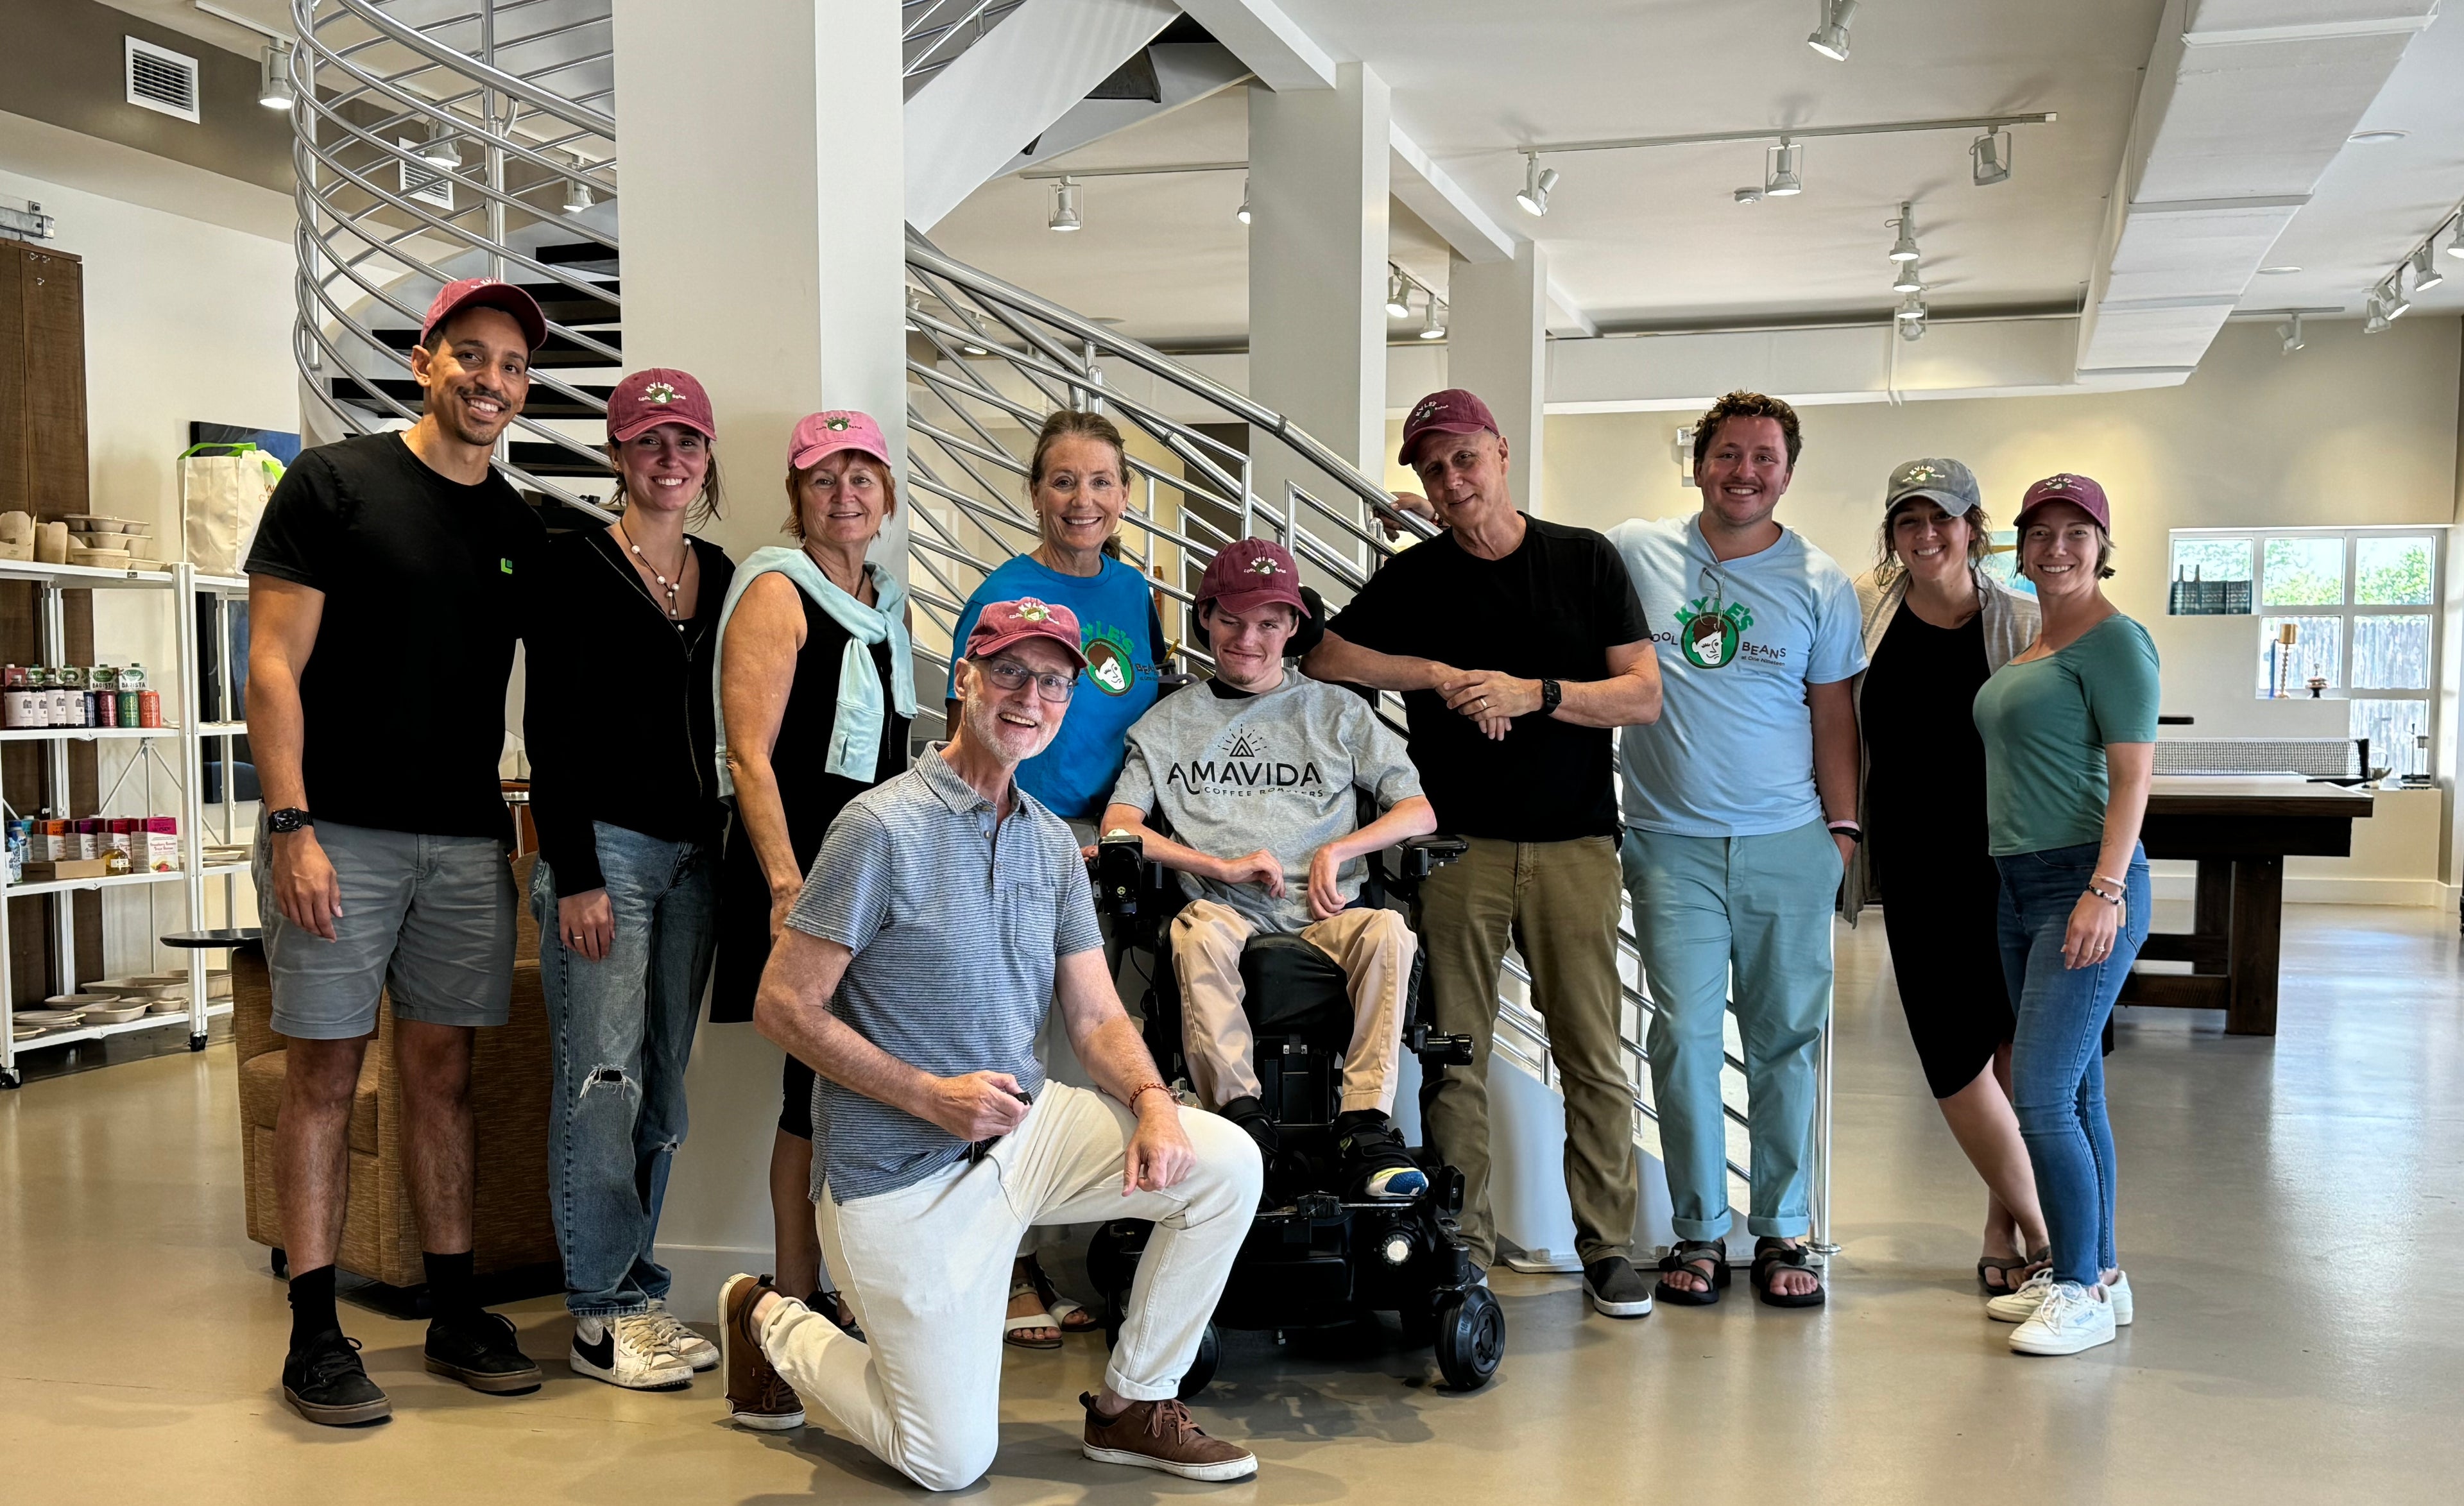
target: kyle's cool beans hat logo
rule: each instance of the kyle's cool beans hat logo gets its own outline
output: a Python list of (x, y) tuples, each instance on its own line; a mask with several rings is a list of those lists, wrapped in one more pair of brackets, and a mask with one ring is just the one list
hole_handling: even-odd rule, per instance
[(1676, 612), (1681, 628), (1679, 638), (1681, 650), (1687, 661), (1698, 668), (1714, 669), (1725, 667), (1736, 658), (1742, 632), (1754, 621), (1747, 606), (1725, 602), (1725, 585), (1708, 569), (1702, 572), (1698, 582), (1702, 594)]

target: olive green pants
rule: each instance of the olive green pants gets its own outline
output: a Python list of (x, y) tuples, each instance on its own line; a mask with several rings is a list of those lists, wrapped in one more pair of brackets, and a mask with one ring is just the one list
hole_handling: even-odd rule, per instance
[(1435, 1029), (1472, 1037), (1473, 1063), (1436, 1070), (1424, 1085), (1421, 1106), (1428, 1138), (1467, 1181), (1461, 1229), (1479, 1265), (1494, 1264), (1497, 1238), (1489, 1208), (1490, 1138), (1487, 1087), (1503, 957), (1511, 942), (1531, 975), (1529, 1001), (1543, 1019), (1566, 1102), (1564, 1174), (1577, 1236), (1577, 1255), (1586, 1263), (1628, 1252), (1638, 1205), (1633, 1095), (1618, 1041), (1621, 994), (1617, 965), (1617, 939), (1621, 892), (1617, 844), (1605, 835), (1546, 844), (1470, 837), (1464, 856), (1432, 875), (1423, 886), (1423, 935)]

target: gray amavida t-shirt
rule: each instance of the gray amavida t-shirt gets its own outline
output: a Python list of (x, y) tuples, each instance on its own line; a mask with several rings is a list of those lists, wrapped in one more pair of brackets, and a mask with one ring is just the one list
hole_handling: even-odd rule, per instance
[[(1110, 799), (1164, 816), (1179, 842), (1214, 856), (1232, 857), (1265, 848), (1282, 860), (1287, 889), (1279, 902), (1260, 884), (1226, 885), (1181, 874), (1184, 892), (1229, 905), (1267, 932), (1296, 932), (1311, 921), (1306, 890), (1310, 860), (1319, 848), (1359, 828), (1356, 789), (1371, 792), (1380, 812), (1422, 791), (1403, 741), (1358, 694), (1288, 672), (1277, 689), (1249, 696), (1217, 683), (1191, 686), (1167, 697), (1136, 722), (1129, 732), (1126, 764)], [(1356, 857), (1340, 868), (1337, 880), (1346, 902), (1357, 897), (1368, 866)]]

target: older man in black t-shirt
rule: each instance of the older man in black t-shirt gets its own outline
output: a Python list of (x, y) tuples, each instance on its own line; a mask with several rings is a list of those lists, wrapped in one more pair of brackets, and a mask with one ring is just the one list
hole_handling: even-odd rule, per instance
[(1441, 1070), (1426, 1099), (1428, 1136), (1468, 1180), (1461, 1228), (1479, 1264), (1494, 1260), (1495, 1231), (1488, 1207), (1489, 1128), (1485, 1083), (1505, 950), (1513, 942), (1532, 973), (1531, 1002), (1544, 1018), (1566, 1098), (1568, 1186), (1589, 1300), (1604, 1315), (1633, 1318), (1650, 1311), (1650, 1293), (1629, 1261), (1638, 1193), (1631, 1091), (1620, 1054), (1617, 932), (1620, 892), (1612, 728), (1654, 721), (1661, 706), (1660, 675), (1641, 609), (1621, 560), (1599, 533), (1531, 519), (1515, 508), (1507, 486), (1508, 448), (1486, 406), (1471, 392), (1452, 388), (1422, 399), (1406, 417), (1400, 459), (1418, 473), (1445, 533), (1393, 557), (1335, 619), (1302, 667), (1312, 676), (1403, 693), (1412, 754), (1442, 831), (1468, 839), (1466, 856), (1430, 877), (1423, 890), (1428, 971), (1438, 1030), (1472, 1036), (1474, 1062)]
[(545, 540), (539, 519), (492, 467), (493, 447), (527, 396), (529, 357), (546, 334), (539, 305), (518, 286), (474, 277), (447, 285), (431, 306), (411, 361), (426, 410), (410, 431), (360, 436), (303, 453), (271, 498), (248, 562), (253, 613), (248, 700), (251, 743), (264, 794), (255, 868), (275, 1031), (288, 1037), (275, 1165), (295, 1321), (282, 1381), (285, 1398), (307, 1421), (341, 1426), (388, 1417), (391, 1406), (339, 1329), (334, 1266), (347, 1191), (349, 1119), (365, 1047), (376, 1030), (380, 994), (389, 992), (396, 1018), (391, 1046), (402, 1091), (406, 1164), (434, 1315), (424, 1344), (427, 1369), (497, 1395), (538, 1389), (543, 1375), (520, 1351), (512, 1323), (479, 1309), (473, 1293), (473, 1126), (468, 1098), (474, 1029), (508, 1019), (516, 920), (507, 853), (513, 833), (498, 779), (504, 701), (523, 598)]

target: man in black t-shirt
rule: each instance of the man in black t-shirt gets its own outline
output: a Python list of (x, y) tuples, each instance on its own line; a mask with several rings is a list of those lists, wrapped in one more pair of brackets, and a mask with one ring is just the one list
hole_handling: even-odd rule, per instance
[(1619, 556), (1600, 534), (1531, 519), (1515, 508), (1507, 486), (1508, 448), (1485, 403), (1455, 388), (1426, 397), (1406, 417), (1400, 459), (1418, 473), (1445, 533), (1395, 555), (1333, 621), (1302, 668), (1312, 676), (1402, 693), (1412, 753), (1442, 831), (1466, 838), (1470, 851), (1423, 885), (1427, 969), (1438, 1030), (1472, 1036), (1474, 1062), (1440, 1071), (1424, 1096), (1428, 1137), (1467, 1180), (1461, 1228), (1479, 1264), (1493, 1262), (1496, 1231), (1488, 1209), (1489, 1129), (1485, 1083), (1504, 953), (1511, 941), (1530, 967), (1530, 1001), (1544, 1018), (1566, 1098), (1568, 1188), (1590, 1302), (1608, 1317), (1648, 1314), (1651, 1295), (1629, 1261), (1638, 1193), (1632, 1096), (1620, 1052), (1617, 937), (1620, 892), (1612, 728), (1654, 721), (1661, 707), (1660, 675), (1641, 609)]
[(391, 1046), (402, 1089), (407, 1172), (434, 1314), (425, 1342), (427, 1368), (496, 1395), (536, 1390), (543, 1380), (506, 1319), (479, 1309), (473, 1293), (473, 1131), (469, 1096), (474, 1028), (504, 1024), (509, 1011), (516, 915), (507, 853), (513, 832), (498, 783), (504, 702), (520, 613), (545, 537), (537, 517), (492, 467), (493, 447), (526, 399), (530, 357), (546, 334), (539, 305), (518, 286), (475, 277), (447, 284), (431, 306), (410, 362), (426, 409), (412, 429), (351, 438), (303, 453), (270, 499), (248, 562), (253, 616), (247, 711), (264, 802), (255, 862), (275, 1030), (287, 1037), (275, 1167), (295, 1322), (282, 1380), (285, 1398), (307, 1421), (341, 1426), (389, 1417), (390, 1406), (339, 1329), (334, 1267), (347, 1193), (349, 1119), (365, 1049), (376, 1029), (380, 994), (389, 991), (396, 1018)]

